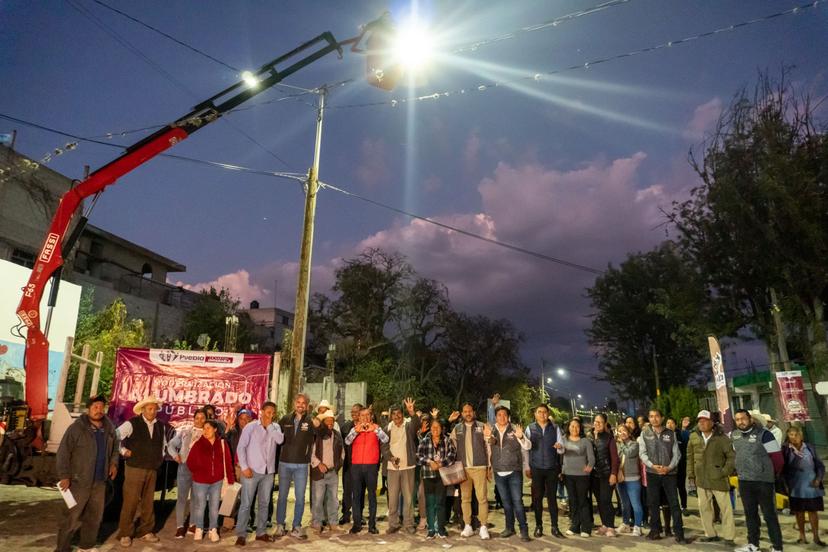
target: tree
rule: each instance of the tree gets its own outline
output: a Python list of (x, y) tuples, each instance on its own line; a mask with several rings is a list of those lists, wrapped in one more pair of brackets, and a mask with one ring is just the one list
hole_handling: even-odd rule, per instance
[(672, 386), (667, 392), (658, 397), (652, 406), (661, 410), (665, 417), (671, 417), (675, 419), (679, 425), (683, 417), (687, 416), (693, 420), (699, 411), (700, 407), (697, 391), (687, 386)]
[(209, 337), (211, 343), (220, 350), (226, 350), (227, 344), (225, 344), (226, 316), (235, 315), (239, 318), (239, 324), (236, 342), (236, 351), (249, 351), (252, 338), (252, 330), (253, 324), (248, 314), (239, 311), (240, 302), (230, 294), (230, 291), (225, 288), (218, 290), (211, 286), (210, 290), (202, 290), (198, 299), (193, 309), (186, 313), (183, 324), (183, 340), (190, 344), (196, 344), (200, 335), (205, 334)]
[[(105, 308), (97, 312), (92, 311), (93, 290), (84, 290), (81, 299), (74, 348), (74, 354), (81, 354), (84, 344), (89, 344), (92, 352), (103, 352), (103, 358), (98, 389), (98, 393), (108, 397), (111, 393), (111, 386), (114, 374), (116, 350), (120, 347), (143, 347), (147, 345), (147, 337), (142, 319), (129, 319), (125, 304), (119, 297)], [(74, 397), (78, 374), (75, 370), (70, 370), (67, 381), (64, 397)], [(86, 377), (86, 386), (91, 385), (91, 377)]]
[(711, 299), (697, 270), (677, 253), (673, 243), (667, 242), (650, 252), (631, 255), (617, 268), (610, 266), (587, 291), (594, 312), (591, 326), (586, 332), (591, 345), (596, 348), (602, 374), (599, 379), (611, 383), (621, 398), (647, 403), (656, 394), (654, 359), (659, 366), (660, 387), (665, 388), (695, 380), (706, 363), (706, 335), (713, 330), (714, 317), (709, 314)]
[[(772, 367), (778, 367), (781, 346), (786, 344), (790, 332), (795, 332), (806, 353), (812, 385), (828, 376), (828, 342), (826, 338), (824, 305), (828, 290), (828, 216), (828, 140), (815, 118), (814, 109), (807, 96), (800, 98), (786, 81), (783, 69), (781, 80), (775, 82), (762, 73), (752, 94), (741, 91), (722, 115), (714, 132), (704, 146), (703, 158), (698, 161), (691, 151), (691, 162), (703, 183), (692, 191), (691, 199), (675, 205), (671, 218), (679, 231), (682, 250), (691, 257), (719, 296), (727, 299), (731, 318), (765, 341)], [(779, 331), (774, 315), (780, 311), (786, 323)], [(817, 401), (821, 416), (826, 417), (824, 401)]]

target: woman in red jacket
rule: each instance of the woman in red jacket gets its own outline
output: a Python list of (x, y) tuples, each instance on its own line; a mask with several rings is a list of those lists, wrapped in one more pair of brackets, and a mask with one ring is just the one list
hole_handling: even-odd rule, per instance
[(204, 510), (209, 499), (209, 539), (213, 542), (219, 542), (218, 525), (218, 513), (222, 486), (226, 476), (229, 485), (235, 483), (233, 466), (230, 455), (229, 447), (218, 435), (218, 423), (213, 420), (207, 420), (204, 424), (202, 437), (192, 445), (187, 460), (187, 465), (192, 474), (193, 490), (191, 519), (195, 519), (196, 529), (194, 536), (194, 541), (199, 541), (203, 538), (204, 528)]

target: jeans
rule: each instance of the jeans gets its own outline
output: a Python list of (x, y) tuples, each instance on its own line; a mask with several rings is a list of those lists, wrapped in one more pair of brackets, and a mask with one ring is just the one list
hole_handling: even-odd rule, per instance
[(622, 515), (623, 523), (629, 526), (641, 527), (643, 522), (643, 507), (641, 499), (641, 482), (637, 480), (635, 481), (624, 481), (618, 484), (618, 488), (622, 503)]
[(190, 501), (190, 493), (193, 483), (191, 473), (185, 462), (178, 464), (177, 481), (177, 498), (175, 510), (176, 520), (176, 527), (185, 527), (187, 508)]
[(324, 474), (323, 478), (319, 480), (312, 480), (311, 484), (313, 501), (312, 508), (312, 524), (315, 528), (321, 526), (324, 520), (330, 526), (338, 526), (338, 520), (337, 513), (339, 508), (338, 493), (339, 474), (334, 470), (330, 470)]
[(615, 524), (615, 510), (612, 504), (613, 488), (609, 483), (609, 474), (603, 475), (593, 472), (591, 479), (591, 485), (592, 493), (596, 500), (601, 521), (602, 526), (609, 528), (614, 528)]
[(426, 507), (427, 529), (429, 533), (446, 534), (446, 512), (445, 503), (446, 491), (441, 478), (439, 477), (422, 478), (424, 488), (426, 503)]
[(768, 529), (769, 537), (775, 550), (782, 550), (782, 537), (775, 506), (775, 491), (774, 484), (768, 482), (746, 481), (739, 480), (739, 488), (745, 513), (748, 538), (748, 543), (759, 546), (760, 528), (759, 509), (761, 508), (762, 514)]
[(268, 509), (271, 498), (274, 479), (272, 474), (262, 474), (254, 472), (252, 478), (242, 477), (241, 482), (242, 487), (241, 494), (241, 499), (236, 526), (236, 534), (240, 537), (247, 537), (247, 527), (251, 512), (254, 494), (257, 500), (256, 523), (256, 536), (265, 535), (268, 519)]
[(523, 476), (521, 471), (516, 470), (505, 476), (495, 475), (495, 484), (500, 494), (504, 509), (505, 519), (505, 529), (514, 531), (515, 520), (516, 518), (521, 532), (528, 532), (528, 527), (522, 497)]
[(557, 490), (560, 472), (560, 469), (546, 469), (532, 468), (531, 471), (532, 478), (531, 482), (532, 504), (535, 517), (536, 526), (542, 527), (543, 498), (546, 498), (549, 512), (551, 519), (551, 528), (554, 529), (558, 528), (558, 523)]
[(376, 497), (378, 474), (378, 464), (351, 464), (351, 471), (353, 522), (354, 527), (360, 528), (363, 523), (363, 502), (366, 492), (368, 501), (369, 511), (368, 525), (372, 528), (376, 526), (376, 520), (377, 502)]
[(673, 532), (677, 538), (683, 538), (684, 534), (683, 529), (682, 513), (680, 509), (677, 491), (677, 478), (675, 474), (660, 475), (653, 473), (647, 473), (648, 488), (647, 489), (648, 507), (650, 515), (650, 521), (651, 531), (657, 533), (661, 533), (661, 524), (660, 513), (662, 489), (666, 498), (671, 514), (673, 526)]
[(72, 550), (71, 541), (76, 531), (80, 530), (79, 548), (90, 549), (95, 547), (103, 513), (106, 487), (106, 481), (97, 481), (88, 486), (83, 487), (77, 483), (72, 483), (70, 489), (77, 503), (72, 509), (68, 509), (59, 526), (57, 537), (57, 552), (68, 552)]
[(564, 479), (569, 499), (570, 525), (570, 530), (575, 533), (591, 533), (593, 525), (591, 502), (589, 498), (590, 475), (576, 476), (567, 475)]
[(209, 500), (209, 529), (218, 529), (218, 515), (221, 496), (222, 480), (210, 484), (193, 482), (192, 487), (192, 515), (195, 519), (195, 524), (197, 528), (204, 529), (204, 510)]
[(279, 492), (277, 505), (276, 518), (277, 524), (284, 526), (286, 521), (288, 495), (292, 482), (294, 487), (295, 502), (292, 525), (293, 528), (301, 527), (302, 519), (304, 513), (305, 493), (308, 484), (309, 464), (305, 463), (292, 463), (280, 462), (279, 467)]

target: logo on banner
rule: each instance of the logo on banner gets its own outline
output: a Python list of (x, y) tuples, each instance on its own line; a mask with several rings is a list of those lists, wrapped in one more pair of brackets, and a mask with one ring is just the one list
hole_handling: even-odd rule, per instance
[(715, 388), (718, 389), (726, 385), (726, 381), (723, 364), (721, 352), (720, 351), (716, 351), (712, 358), (712, 369), (714, 374), (714, 378)]
[(40, 261), (46, 263), (50, 262), (51, 259), (59, 241), (59, 235), (55, 233), (49, 233), (39, 258)]
[(223, 353), (199, 351), (192, 351), (165, 349), (150, 349), (149, 355), (152, 362), (163, 364), (195, 366), (216, 367), (236, 367), (240, 366), (244, 358), (244, 353)]

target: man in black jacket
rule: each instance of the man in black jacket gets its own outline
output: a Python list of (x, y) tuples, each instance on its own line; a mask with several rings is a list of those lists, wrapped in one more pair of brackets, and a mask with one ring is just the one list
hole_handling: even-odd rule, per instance
[(114, 426), (105, 415), (105, 400), (102, 396), (90, 397), (87, 403), (88, 411), (73, 422), (63, 435), (57, 452), (56, 465), (60, 490), (70, 491), (77, 504), (67, 512), (59, 527), (57, 538), (57, 552), (71, 552), (71, 541), (75, 532), (80, 530), (79, 550), (94, 550), (103, 513), (107, 477), (113, 480), (117, 473), (119, 452), (118, 441)]
[[(339, 524), (343, 525), (351, 522), (352, 498), (352, 489), (350, 472), (351, 462), (351, 455), (352, 449), (351, 445), (345, 444), (345, 458), (342, 471), (343, 494), (342, 503), (342, 515), (339, 520)], [(346, 436), (354, 426), (358, 420), (360, 411), (365, 407), (359, 403), (355, 403), (351, 408), (350, 414), (352, 418), (341, 425), (341, 436)], [(360, 502), (364, 504), (365, 500)]]
[(304, 540), (308, 537), (301, 525), (304, 511), (305, 493), (308, 486), (308, 481), (311, 451), (315, 437), (315, 427), (319, 426), (319, 421), (310, 417), (308, 413), (308, 396), (299, 393), (294, 400), (294, 411), (281, 419), (279, 424), (284, 435), (284, 441), (280, 448), (278, 475), (279, 475), (279, 493), (276, 512), (277, 528), (274, 537), (278, 538), (287, 534), (285, 526), (288, 494), (292, 483), (294, 484), (295, 503), (291, 534), (292, 537)]

